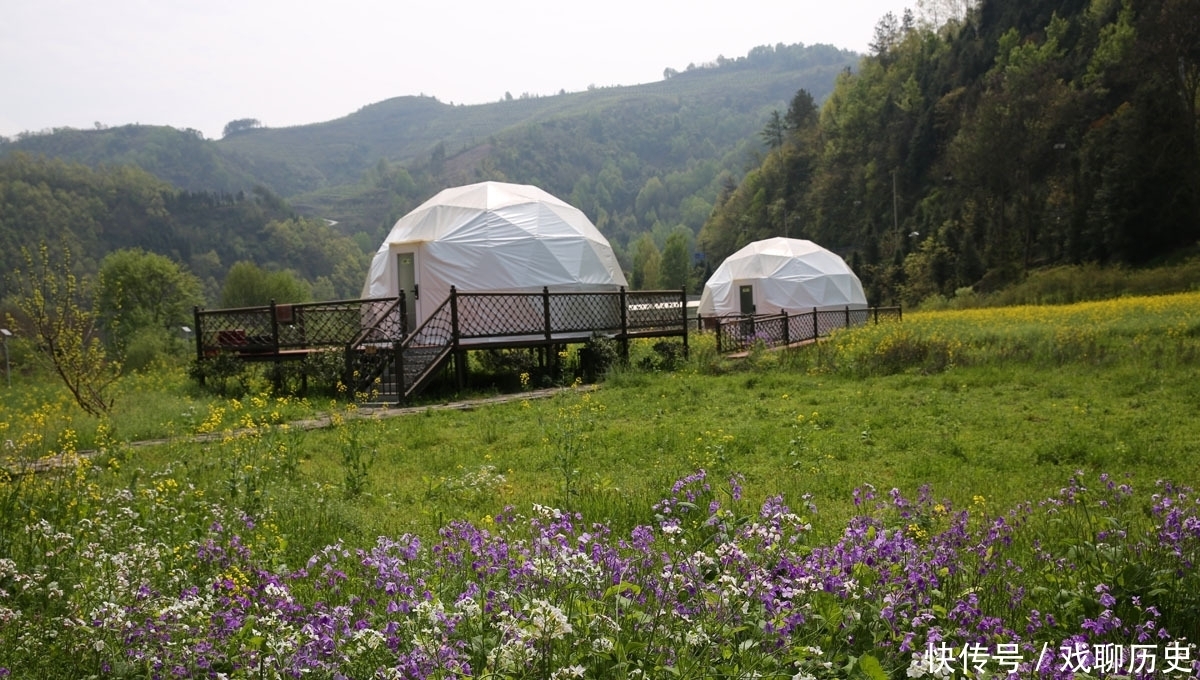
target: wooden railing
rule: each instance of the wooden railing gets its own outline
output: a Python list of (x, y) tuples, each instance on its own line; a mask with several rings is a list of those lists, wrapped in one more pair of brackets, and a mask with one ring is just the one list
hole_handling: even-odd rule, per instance
[(232, 353), (243, 359), (253, 361), (296, 359), (313, 352), (346, 347), (369, 341), (389, 342), (404, 337), (407, 326), (404, 301), (402, 297), (291, 304), (272, 303), (262, 306), (209, 310), (194, 308), (194, 317), (197, 359), (203, 359), (224, 352)]
[(744, 315), (713, 317), (703, 317), (697, 322), (700, 326), (715, 331), (717, 340), (718, 353), (729, 353), (743, 351), (757, 344), (767, 347), (783, 346), (813, 340), (827, 335), (835, 329), (899, 319), (903, 316), (900, 307), (880, 307), (856, 309), (845, 307), (840, 309), (813, 310), (804, 312), (784, 312), (767, 315)]
[(451, 356), (463, 357), (471, 349), (542, 346), (585, 342), (595, 333), (617, 340), (627, 358), (629, 340), (640, 337), (681, 337), (686, 356), (688, 327), (686, 291), (551, 292), (548, 288), (528, 293), (460, 292), (452, 286), (450, 296), (416, 328), (410, 330), (403, 297), (285, 305), (279, 304), (233, 309), (195, 310), (197, 360), (203, 360), (225, 352), (247, 361), (276, 361), (302, 359), (317, 351), (344, 350), (346, 384), (359, 393), (380, 393), (401, 400), (414, 395)]

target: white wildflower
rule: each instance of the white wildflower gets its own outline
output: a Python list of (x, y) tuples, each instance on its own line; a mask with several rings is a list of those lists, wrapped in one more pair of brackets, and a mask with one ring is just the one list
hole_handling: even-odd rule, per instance
[(691, 646), (701, 646), (706, 645), (710, 642), (710, 638), (706, 632), (701, 629), (695, 628), (690, 628), (685, 634), (685, 642)]
[(561, 609), (542, 599), (535, 599), (529, 611), (529, 624), (539, 639), (561, 639), (574, 630), (566, 615)]
[(474, 618), (480, 615), (481, 611), (481, 607), (477, 601), (472, 597), (465, 597), (457, 603), (458, 608), (465, 618)]
[(371, 651), (377, 649), (384, 640), (384, 636), (380, 631), (370, 628), (365, 628), (355, 632), (352, 638), (356, 645), (356, 651), (360, 654), (366, 651)]

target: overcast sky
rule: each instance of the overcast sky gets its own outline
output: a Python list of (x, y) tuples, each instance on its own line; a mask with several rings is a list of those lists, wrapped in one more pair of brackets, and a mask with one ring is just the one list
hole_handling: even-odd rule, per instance
[(663, 70), (742, 56), (758, 45), (825, 43), (865, 53), (877, 21), (890, 10), (898, 16), (913, 3), (900, 0), (619, 0), (589, 3), (541, 0), (343, 0), (321, 3), (299, 0), (0, 0), (0, 136), (57, 127), (91, 128), (96, 123), (112, 126), (139, 123), (197, 129), (215, 139), (229, 120), (252, 117), (273, 128), (341, 118), (366, 105), (397, 96), (425, 94), (446, 102), (474, 104), (498, 101), (507, 93), (544, 95), (585, 90), (589, 86), (633, 85), (661, 80)]

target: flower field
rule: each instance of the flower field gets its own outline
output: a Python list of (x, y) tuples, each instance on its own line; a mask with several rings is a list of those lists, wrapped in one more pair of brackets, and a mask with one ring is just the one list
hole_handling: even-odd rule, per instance
[[(618, 371), (598, 391), (571, 390), (551, 400), (381, 420), (354, 419), (353, 408), (338, 410), (325, 431), (300, 432), (281, 421), (304, 405), (265, 396), (234, 402), (196, 404), (163, 427), (220, 436), (137, 448), (118, 442), (110, 423), (85, 424), (100, 453), (80, 456), (72, 429), (57, 425), (60, 401), (5, 416), (3, 439), (12, 441), (0, 487), (0, 677), (620, 678), (1197, 677), (1200, 633), (1200, 503), (1195, 466), (1200, 295), (1071, 306), (907, 315), (903, 324), (862, 328), (791, 354), (754, 353), (742, 364), (728, 364), (693, 342), (696, 357), (679, 373)], [(20, 463), (54, 454), (62, 464), (47, 472), (25, 472)]]

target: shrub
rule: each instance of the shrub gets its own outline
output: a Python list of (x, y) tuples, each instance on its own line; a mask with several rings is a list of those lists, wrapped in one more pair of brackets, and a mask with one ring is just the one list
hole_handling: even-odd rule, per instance
[(249, 367), (246, 362), (231, 354), (222, 352), (209, 357), (193, 361), (189, 369), (189, 377), (204, 384), (206, 388), (222, 396), (243, 396), (249, 392), (251, 380)]
[(177, 343), (162, 329), (151, 327), (145, 327), (135, 331), (127, 341), (124, 357), (123, 368), (127, 370), (141, 371), (151, 367), (157, 361), (171, 354)]
[(515, 375), (527, 372), (531, 373), (536, 371), (538, 367), (538, 360), (536, 351), (531, 349), (489, 349), (477, 353), (479, 362), (485, 372), (511, 374)]
[(301, 363), (300, 368), (307, 377), (309, 388), (321, 394), (336, 396), (342, 393), (339, 388), (344, 382), (345, 362), (345, 356), (340, 349), (309, 354)]
[(579, 359), (581, 376), (585, 382), (596, 382), (620, 359), (620, 350), (617, 342), (598, 333), (594, 333), (579, 351)]

